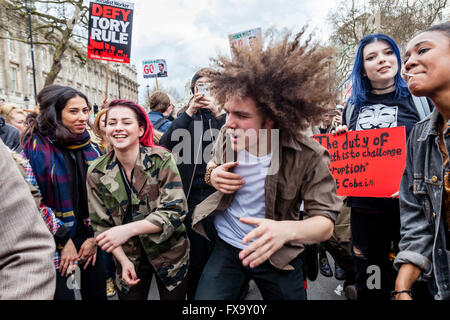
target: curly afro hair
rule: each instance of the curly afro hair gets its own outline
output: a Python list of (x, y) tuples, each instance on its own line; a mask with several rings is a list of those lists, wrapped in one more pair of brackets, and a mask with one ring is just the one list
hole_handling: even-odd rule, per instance
[(320, 122), (322, 115), (325, 111), (324, 105), (335, 100), (335, 93), (329, 85), (334, 82), (334, 74), (330, 69), (330, 59), (334, 54), (334, 49), (311, 42), (311, 36), (301, 44), (301, 39), (305, 32), (305, 27), (291, 40), (291, 33), (287, 32), (282, 36), (282, 40), (277, 42), (270, 40), (264, 49), (261, 43), (251, 51), (245, 47), (232, 48), (234, 58), (220, 57), (212, 60), (220, 70), (220, 73), (210, 75), (217, 100), (222, 106), (230, 95), (253, 98), (262, 114), (274, 120), (276, 128), (294, 135), (313, 124)]

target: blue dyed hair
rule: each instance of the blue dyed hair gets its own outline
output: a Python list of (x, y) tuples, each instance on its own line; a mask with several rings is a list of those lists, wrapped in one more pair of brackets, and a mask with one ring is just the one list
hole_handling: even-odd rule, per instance
[(378, 41), (385, 41), (391, 46), (397, 58), (398, 70), (394, 78), (395, 86), (395, 97), (398, 98), (408, 97), (410, 94), (407, 85), (401, 76), (401, 69), (402, 63), (398, 47), (392, 38), (383, 34), (371, 34), (364, 37), (359, 43), (352, 72), (349, 78), (352, 82), (352, 93), (349, 99), (355, 106), (356, 108), (360, 108), (367, 99), (367, 93), (371, 91), (372, 87), (369, 79), (363, 76), (364, 71), (364, 64), (363, 51), (366, 45)]

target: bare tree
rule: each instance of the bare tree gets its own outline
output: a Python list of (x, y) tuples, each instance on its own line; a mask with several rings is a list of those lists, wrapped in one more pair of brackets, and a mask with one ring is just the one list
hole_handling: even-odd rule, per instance
[[(38, 0), (30, 1), (8, 0), (0, 0), (0, 10), (6, 13), (6, 15), (18, 15), (24, 22), (30, 13), (33, 18), (33, 34), (34, 44), (44, 46), (51, 47), (53, 52), (53, 57), (51, 66), (45, 80), (45, 86), (53, 83), (57, 77), (62, 68), (62, 63), (65, 53), (69, 50), (79, 59), (82, 64), (86, 63), (85, 53), (80, 52), (79, 48), (74, 43), (73, 38), (87, 39), (87, 35), (83, 35), (83, 29), (87, 31), (88, 19), (88, 7), (83, 4), (84, 0)], [(3, 19), (0, 23), (0, 28), (7, 31), (7, 36), (0, 36), (0, 37), (25, 43), (29, 43), (30, 39), (26, 28), (21, 28), (22, 32), (16, 30), (13, 26), (9, 25), (8, 19)]]
[(417, 32), (426, 28), (442, 19), (441, 15), (443, 10), (448, 4), (448, 0), (340, 0), (335, 8), (331, 9), (328, 16), (329, 23), (332, 25), (333, 31), (329, 41), (338, 49), (337, 64), (336, 70), (338, 78), (342, 81), (346, 79), (350, 74), (354, 55), (356, 51), (358, 42), (366, 35), (373, 33), (383, 33), (388, 35), (393, 38), (401, 49), (405, 47), (407, 43)]

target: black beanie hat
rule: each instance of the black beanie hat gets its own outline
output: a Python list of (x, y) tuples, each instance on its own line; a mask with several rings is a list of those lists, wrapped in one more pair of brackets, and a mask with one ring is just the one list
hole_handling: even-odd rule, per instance
[(202, 77), (198, 72), (196, 72), (193, 77), (191, 81), (191, 86), (190, 86), (192, 94), (194, 94), (194, 89), (195, 83), (198, 79)]

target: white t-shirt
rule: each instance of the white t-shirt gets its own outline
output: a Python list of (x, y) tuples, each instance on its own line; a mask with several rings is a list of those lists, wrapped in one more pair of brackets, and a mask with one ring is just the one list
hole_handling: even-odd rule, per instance
[(257, 226), (243, 223), (239, 221), (240, 217), (248, 217), (265, 218), (265, 179), (271, 162), (272, 154), (261, 157), (257, 157), (246, 151), (247, 150), (243, 150), (237, 153), (237, 159), (239, 163), (235, 168), (234, 173), (241, 175), (245, 183), (240, 189), (236, 191), (234, 199), (230, 206), (223, 212), (217, 213), (214, 223), (219, 237), (226, 242), (234, 247), (242, 249), (248, 246), (242, 244), (242, 239), (252, 230)]

